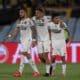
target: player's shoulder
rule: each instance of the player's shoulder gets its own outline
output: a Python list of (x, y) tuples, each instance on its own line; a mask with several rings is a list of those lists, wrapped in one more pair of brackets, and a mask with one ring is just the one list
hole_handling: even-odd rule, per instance
[(53, 24), (54, 24), (52, 21), (48, 23)]
[(51, 20), (51, 16), (46, 15), (45, 14), (44, 19), (50, 22)]
[(25, 18), (25, 21), (29, 21), (32, 20), (28, 17), (29, 18)]
[(36, 20), (36, 16), (34, 16), (30, 19), (35, 20)]
[(47, 24), (45, 25), (50, 27), (54, 24), (52, 22), (48, 22), (49, 23), (45, 23)]
[(44, 15), (44, 18), (49, 19), (51, 19), (51, 16), (47, 15)]
[(32, 22), (32, 19), (30, 18), (26, 18), (25, 21), (28, 22)]

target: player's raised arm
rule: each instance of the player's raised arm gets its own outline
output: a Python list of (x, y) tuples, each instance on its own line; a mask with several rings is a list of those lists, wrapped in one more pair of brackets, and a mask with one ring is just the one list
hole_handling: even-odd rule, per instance
[(62, 21), (60, 23), (60, 27), (64, 29), (67, 33), (68, 34), (68, 38), (66, 40), (67, 43), (71, 43), (71, 39), (70, 32), (68, 29), (66, 24)]

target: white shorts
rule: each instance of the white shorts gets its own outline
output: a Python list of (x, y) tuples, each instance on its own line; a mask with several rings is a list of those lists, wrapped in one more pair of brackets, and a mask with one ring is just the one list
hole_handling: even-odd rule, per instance
[(47, 41), (39, 41), (38, 44), (38, 52), (39, 54), (43, 53), (50, 52), (50, 41), (49, 40)]
[(53, 51), (52, 55), (58, 55), (59, 54), (61, 56), (65, 56), (66, 50), (66, 44), (65, 40), (52, 40), (52, 53)]
[(30, 53), (31, 51), (30, 50), (32, 42), (32, 39), (21, 39), (22, 52), (25, 52)]

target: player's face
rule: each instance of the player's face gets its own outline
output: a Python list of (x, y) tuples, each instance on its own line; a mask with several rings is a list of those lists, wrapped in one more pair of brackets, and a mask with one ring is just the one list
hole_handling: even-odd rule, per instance
[(35, 11), (35, 15), (37, 18), (41, 18), (43, 16), (43, 12), (37, 10)]
[(20, 18), (24, 18), (26, 15), (26, 11), (24, 10), (20, 10), (19, 13)]
[(60, 16), (57, 16), (53, 18), (52, 21), (56, 24), (58, 24), (60, 21)]

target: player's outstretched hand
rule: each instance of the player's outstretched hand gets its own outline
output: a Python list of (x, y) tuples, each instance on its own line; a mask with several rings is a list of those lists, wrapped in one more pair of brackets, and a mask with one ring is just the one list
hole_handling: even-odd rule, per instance
[(71, 39), (67, 38), (69, 39), (66, 40), (68, 46), (69, 44), (69, 47), (71, 43)]
[(11, 39), (11, 35), (7, 35), (9, 36), (5, 36), (3, 40), (4, 42), (8, 40), (10, 37)]

